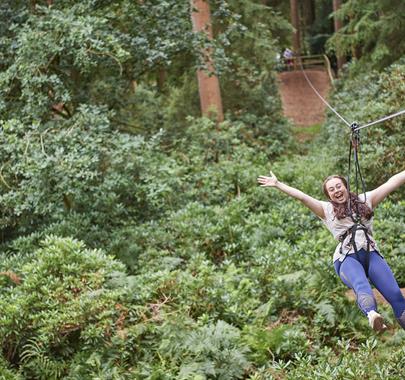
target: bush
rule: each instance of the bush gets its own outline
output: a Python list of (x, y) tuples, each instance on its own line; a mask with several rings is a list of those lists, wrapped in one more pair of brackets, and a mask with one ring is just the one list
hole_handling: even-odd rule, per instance
[(105, 349), (119, 332), (120, 326), (118, 321), (123, 309), (120, 303), (124, 290), (111, 290), (106, 286), (112, 271), (122, 271), (124, 266), (99, 251), (86, 249), (82, 243), (71, 239), (63, 239), (55, 237), (49, 237), (40, 244), (43, 246), (18, 266), (2, 269), (18, 273), (21, 283), (17, 285), (2, 275), (0, 284), (1, 288), (0, 307), (2, 311), (0, 329), (0, 340), (6, 360), (13, 365), (18, 365), (24, 376), (44, 379), (59, 378), (68, 371), (70, 361), (78, 353), (90, 355), (95, 352)]

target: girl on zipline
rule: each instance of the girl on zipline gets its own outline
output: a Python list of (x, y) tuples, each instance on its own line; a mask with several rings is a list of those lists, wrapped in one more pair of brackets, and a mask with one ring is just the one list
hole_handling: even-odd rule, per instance
[(391, 193), (405, 183), (405, 170), (393, 176), (385, 183), (374, 190), (358, 196), (354, 193), (348, 191), (348, 185), (345, 177), (334, 175), (327, 178), (323, 184), (323, 190), (328, 202), (318, 200), (302, 192), (279, 181), (271, 171), (271, 176), (259, 176), (257, 180), (261, 187), (274, 187), (288, 195), (300, 201), (320, 218), (339, 243), (335, 250), (333, 258), (334, 266), (336, 272), (345, 285), (354, 290), (359, 308), (368, 318), (370, 326), (376, 331), (380, 332), (386, 329), (383, 318), (377, 311), (377, 305), (368, 278), (390, 304), (401, 327), (405, 330), (405, 300), (390, 268), (385, 260), (379, 252), (377, 245), (372, 235), (373, 221), (373, 209)]

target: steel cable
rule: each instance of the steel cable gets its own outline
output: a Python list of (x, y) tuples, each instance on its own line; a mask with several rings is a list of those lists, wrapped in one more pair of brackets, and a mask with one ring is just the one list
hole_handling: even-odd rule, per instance
[(351, 127), (351, 124), (338, 113), (322, 96), (316, 89), (311, 82), (306, 74), (302, 64), (301, 58), (299, 58), (300, 67), (303, 74), (308, 83), (313, 90), (325, 105), (332, 111), (349, 127)]
[(401, 110), (401, 111), (395, 113), (384, 117), (375, 121), (367, 123), (367, 124), (360, 126), (357, 127), (353, 130), (357, 131), (370, 126), (377, 124), (382, 122), (393, 118), (401, 115), (405, 113), (405, 110)]

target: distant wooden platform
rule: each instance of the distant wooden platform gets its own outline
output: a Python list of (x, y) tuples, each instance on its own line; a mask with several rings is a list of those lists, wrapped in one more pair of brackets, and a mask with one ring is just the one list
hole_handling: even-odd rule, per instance
[[(373, 292), (377, 302), (377, 304), (389, 304), (377, 289), (373, 289)], [(356, 299), (354, 292), (352, 290), (348, 290), (346, 293), (347, 298), (348, 298), (351, 300), (355, 301)], [(401, 291), (405, 298), (405, 288), (402, 288)]]

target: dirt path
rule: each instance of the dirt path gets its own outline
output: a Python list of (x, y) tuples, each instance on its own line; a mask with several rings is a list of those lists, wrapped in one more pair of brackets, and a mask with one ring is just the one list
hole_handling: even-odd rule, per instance
[[(325, 106), (309, 85), (301, 71), (293, 71), (289, 72), (283, 72), (278, 75), (279, 82), (279, 86), (284, 114), (288, 118), (292, 120), (295, 125), (304, 127), (322, 123), (325, 119)], [(305, 71), (312, 84), (323, 97), (326, 98), (330, 88), (330, 82), (326, 71), (312, 69)]]

